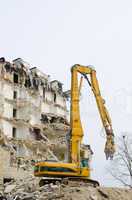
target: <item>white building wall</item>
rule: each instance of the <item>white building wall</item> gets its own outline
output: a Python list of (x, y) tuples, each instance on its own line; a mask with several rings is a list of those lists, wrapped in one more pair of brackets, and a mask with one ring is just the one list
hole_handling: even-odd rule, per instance
[(53, 115), (57, 115), (57, 111), (55, 106), (54, 105), (54, 104), (50, 106), (50, 113), (55, 114)]
[(12, 124), (7, 121), (3, 120), (2, 121), (2, 127), (4, 134), (8, 136), (8, 137), (12, 137)]
[(0, 81), (0, 95), (4, 94), (3, 93), (3, 81)]
[(11, 99), (13, 99), (13, 88), (11, 84), (9, 84), (5, 83), (4, 85), (3, 83), (3, 89), (1, 90), (3, 90), (2, 94), (4, 95), (4, 98)]
[(31, 106), (33, 106), (39, 109), (41, 109), (41, 106), (42, 98), (39, 96), (34, 97), (36, 96), (30, 96), (29, 100), (31, 104)]
[(60, 95), (58, 94), (56, 99), (56, 103), (62, 106), (63, 107), (65, 107), (65, 103), (64, 98)]
[(3, 117), (11, 119), (13, 116), (13, 105), (12, 105), (9, 103), (5, 101), (4, 104), (4, 110)]
[(64, 118), (65, 114), (65, 111), (62, 109), (57, 107), (56, 110), (56, 114), (59, 115), (63, 116)]
[(30, 124), (32, 125), (36, 125), (36, 124), (40, 125), (41, 121), (40, 122), (41, 116), (41, 112), (39, 111), (32, 110), (32, 112), (30, 116)]
[(16, 90), (18, 94), (18, 99), (25, 100), (29, 100), (29, 98), (30, 98), (28, 93), (25, 88), (20, 88), (22, 89), (19, 88)]
[(42, 99), (43, 96), (43, 88), (39, 87), (39, 94)]
[[(0, 127), (3, 131), (6, 136), (12, 137), (13, 135), (13, 127), (16, 128), (16, 137), (21, 139), (21, 138), (25, 139), (29, 137), (30, 137), (29, 129), (30, 125), (32, 126), (37, 125), (41, 125), (41, 114), (44, 113), (49, 113), (60, 116), (64, 116), (64, 118), (67, 114), (67, 113), (63, 108), (67, 107), (66, 106), (66, 102), (64, 98), (57, 92), (57, 83), (54, 83), (54, 85), (55, 91), (53, 91), (45, 89), (45, 99), (43, 96), (43, 87), (40, 85), (38, 90), (34, 91), (30, 88), (25, 88), (25, 86), (24, 85), (20, 85), (16, 83), (11, 82), (11, 80), (13, 76), (13, 74), (11, 75), (11, 79), (9, 79), (10, 73), (8, 73), (8, 79), (4, 80), (0, 80), (0, 114), (3, 118), (4, 119), (0, 121)], [(13, 120), (13, 109), (14, 107), (17, 111), (16, 112), (16, 116)], [(17, 95), (16, 99), (14, 99), (14, 91), (16, 91)], [(46, 88), (50, 87), (50, 82), (48, 82), (48, 86)], [(60, 107), (56, 106), (56, 104), (60, 105)], [(56, 100), (55, 97), (55, 93), (56, 95)], [(26, 123), (24, 122), (27, 121)], [(26, 125), (27, 122), (27, 127)]]
[(49, 91), (47, 91), (46, 90), (45, 95), (46, 100), (53, 102), (54, 101), (54, 97), (53, 92)]
[(30, 120), (30, 106), (24, 106), (26, 107), (23, 106), (19, 108), (17, 108), (17, 119), (26, 121), (29, 120)]
[(67, 118), (67, 114), (66, 105), (66, 101), (64, 97), (59, 94), (57, 95), (56, 104), (57, 104), (56, 107), (56, 113), (59, 115), (63, 116)]
[(25, 126), (20, 126), (22, 127), (17, 127), (16, 132), (16, 134), (18, 139), (25, 139), (29, 138), (30, 133), (29, 132), (29, 128)]
[(48, 103), (44, 102), (42, 104), (42, 113), (50, 113), (50, 105)]

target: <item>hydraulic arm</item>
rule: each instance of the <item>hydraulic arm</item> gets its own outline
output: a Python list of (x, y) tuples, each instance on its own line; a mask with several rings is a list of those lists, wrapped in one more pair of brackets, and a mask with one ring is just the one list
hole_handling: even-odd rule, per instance
[[(80, 164), (80, 144), (83, 137), (83, 131), (81, 122), (80, 118), (79, 103), (79, 97), (78, 78), (78, 73), (79, 73), (84, 76), (84, 77), (88, 82), (94, 94), (98, 108), (103, 125), (105, 129), (106, 135), (106, 142), (104, 151), (106, 155), (106, 159), (110, 158), (111, 160), (113, 157), (113, 155), (115, 151), (114, 140), (114, 134), (113, 132), (111, 120), (107, 110), (105, 106), (105, 101), (101, 96), (101, 95), (95, 69), (94, 70), (91, 66), (85, 67), (87, 66), (77, 65), (79, 64), (75, 65), (71, 68), (71, 76), (72, 74), (71, 81), (71, 111), (70, 115), (71, 133), (71, 162)], [(90, 75), (90, 82), (87, 76), (88, 75)]]

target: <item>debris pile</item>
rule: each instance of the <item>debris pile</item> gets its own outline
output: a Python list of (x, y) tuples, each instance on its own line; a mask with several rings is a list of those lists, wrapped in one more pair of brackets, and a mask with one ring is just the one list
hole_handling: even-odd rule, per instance
[(118, 199), (127, 200), (131, 200), (132, 194), (132, 190), (126, 189), (112, 188), (108, 188), (98, 187), (96, 188), (92, 187), (85, 183), (78, 183), (72, 182), (72, 181), (67, 184), (56, 182), (56, 184), (47, 184), (41, 187), (39, 185), (39, 180), (33, 177), (34, 176), (30, 176), (23, 180), (21, 180), (13, 181), (9, 183), (4, 184), (4, 191), (5, 192), (1, 193), (0, 199), (7, 200), (52, 200), (56, 199), (67, 200), (74, 200), (78, 199), (83, 200), (120, 200)]
[[(33, 138), (24, 139), (10, 138), (4, 135), (1, 136), (0, 153), (1, 161), (0, 166), (1, 168), (0, 177), (7, 178), (15, 178), (20, 176), (21, 178), (21, 174), (22, 172), (22, 177), (25, 173), (25, 177), (33, 168), (34, 162), (36, 161), (53, 159), (56, 160), (64, 160), (65, 158), (66, 146), (66, 138), (65, 136), (68, 129), (69, 131), (69, 126), (61, 123), (54, 123), (50, 124), (45, 124), (44, 133), (43, 135), (42, 131), (40, 135), (41, 137), (38, 141)], [(21, 157), (19, 156), (18, 151), (18, 146), (20, 149), (21, 145), (25, 150), (22, 156), (21, 152)], [(29, 152), (25, 156), (25, 151)], [(4, 159), (4, 157), (6, 158), (8, 159)]]

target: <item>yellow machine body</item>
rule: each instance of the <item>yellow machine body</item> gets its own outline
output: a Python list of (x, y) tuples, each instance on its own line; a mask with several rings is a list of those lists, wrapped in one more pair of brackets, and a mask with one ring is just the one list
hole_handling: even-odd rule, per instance
[(59, 177), (63, 178), (68, 177), (79, 177), (77, 176), (85, 178), (90, 177), (90, 169), (87, 167), (78, 168), (76, 164), (72, 163), (68, 163), (54, 162), (38, 162), (40, 163), (36, 163), (34, 173), (35, 171), (35, 175), (39, 177)]

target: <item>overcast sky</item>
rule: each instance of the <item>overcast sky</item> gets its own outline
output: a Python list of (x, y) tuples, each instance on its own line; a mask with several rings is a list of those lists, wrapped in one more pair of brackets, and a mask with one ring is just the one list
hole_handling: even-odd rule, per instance
[[(64, 88), (69, 90), (70, 84), (70, 68), (73, 64), (78, 63), (85, 65), (91, 64), (95, 66), (101, 89), (103, 96), (104, 96), (112, 118), (115, 135), (118, 135), (125, 131), (132, 132), (131, 122), (132, 118), (132, 54), (132, 0), (44, 0), (0, 0), (0, 55), (11, 61), (15, 58), (20, 57), (31, 64), (40, 68), (46, 73), (51, 75), (52, 79), (57, 79), (64, 83)], [(82, 119), (85, 131), (85, 142), (91, 144), (94, 151), (93, 167), (92, 176), (103, 184), (110, 185), (109, 177), (104, 176), (106, 163), (103, 151), (104, 143), (105, 139), (103, 138), (101, 133), (102, 125), (98, 113), (94, 99), (87, 87), (88, 86), (84, 86), (81, 99), (81, 107)]]

